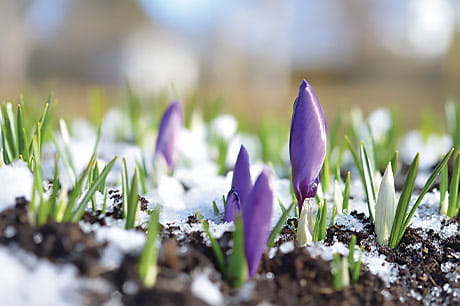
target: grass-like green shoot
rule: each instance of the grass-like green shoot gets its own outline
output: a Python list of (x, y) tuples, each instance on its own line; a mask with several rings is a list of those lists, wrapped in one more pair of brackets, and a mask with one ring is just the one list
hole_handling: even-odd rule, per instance
[(158, 271), (157, 259), (158, 257), (158, 238), (160, 230), (159, 215), (159, 210), (155, 210), (151, 213), (150, 217), (146, 241), (143, 249), (140, 255), (138, 268), (138, 272), (143, 284), (146, 288), (150, 288), (154, 286), (156, 282)]
[(274, 246), (277, 239), (288, 219), (294, 207), (296, 207), (297, 202), (293, 201), (290, 206), (286, 209), (287, 208), (284, 208), (283, 204), (279, 202), (280, 207), (282, 207), (282, 215), (277, 222), (275, 226), (272, 230), (268, 239), (267, 243), (267, 247), (272, 247)]
[(105, 165), (97, 179), (93, 183), (89, 185), (87, 190), (78, 202), (77, 201), (82, 194), (83, 186), (85, 186), (85, 182), (87, 182), (89, 174), (92, 172), (96, 162), (96, 157), (93, 155), (87, 166), (76, 182), (71, 191), (69, 197), (62, 219), (63, 222), (78, 222), (84, 214), (87, 205), (95, 193), (95, 192), (99, 190), (100, 186), (105, 186), (107, 177), (109, 173), (113, 167), (116, 161), (117, 157), (113, 159), (107, 164)]
[(447, 216), (451, 218), (455, 217), (458, 213), (460, 208), (460, 198), (458, 193), (460, 181), (460, 151), (457, 151), (456, 157), (454, 158), (453, 169), (450, 180), (450, 184), (449, 185), (448, 167), (444, 167), (441, 172), (440, 179), (440, 213)]
[(130, 189), (126, 190), (123, 190), (123, 193), (127, 193), (128, 195), (127, 211), (126, 218), (125, 228), (128, 229), (134, 228), (137, 213), (139, 205), (138, 206), (139, 201), (138, 190), (138, 180), (137, 169), (135, 168), (131, 183), (128, 187)]
[(369, 157), (365, 146), (363, 142), (360, 143), (360, 149), (359, 154), (352, 144), (349, 138), (345, 137), (350, 151), (352, 155), (354, 162), (360, 176), (363, 187), (366, 195), (369, 215), (372, 223), (374, 219), (374, 214), (376, 199), (377, 199), (375, 190), (374, 177), (375, 169), (371, 159)]
[(209, 229), (209, 222), (206, 220), (204, 218), (198, 211), (196, 214), (197, 217), (200, 221), (203, 227), (204, 231), (208, 237), (211, 243), (211, 247), (215, 258), (216, 260), (218, 269), (220, 270), (225, 280), (227, 277), (227, 273), (225, 259), (224, 254), (220, 245), (216, 238), (213, 237)]
[(356, 236), (352, 235), (349, 247), (349, 253), (347, 257), (341, 257), (339, 253), (334, 254), (332, 265), (333, 280), (334, 290), (340, 290), (350, 285), (350, 278), (352, 282), (358, 282), (361, 269), (361, 265), (362, 248), (357, 261), (354, 260), (354, 256), (356, 241)]
[(122, 185), (123, 217), (126, 219), (125, 228), (128, 229), (134, 228), (136, 216), (138, 210), (139, 194), (138, 196), (139, 187), (139, 183), (138, 170), (136, 166), (130, 184), (129, 181), (129, 177), (127, 169), (126, 159), (123, 157), (122, 174), (122, 179), (121, 177)]
[(350, 187), (350, 183), (351, 175), (349, 170), (347, 173), (347, 177), (346, 177), (344, 190), (343, 197), (342, 209), (344, 210), (348, 210), (349, 208), (349, 201)]
[(243, 223), (241, 215), (236, 218), (235, 223), (235, 230), (232, 236), (233, 241), (233, 245), (232, 252), (229, 259), (228, 269), (226, 275), (226, 279), (230, 286), (234, 288), (239, 288), (248, 278), (248, 270), (246, 262), (244, 243), (244, 238)]
[(326, 236), (326, 232), (327, 226), (326, 227), (327, 213), (327, 202), (325, 198), (323, 202), (323, 203), (319, 205), (319, 208), (316, 216), (316, 220), (314, 226), (313, 237), (313, 241), (321, 241), (325, 240)]
[(235, 221), (235, 230), (232, 235), (233, 246), (231, 255), (226, 258), (222, 249), (217, 239), (213, 237), (209, 229), (209, 224), (198, 211), (197, 213), (196, 212), (197, 217), (203, 225), (204, 231), (210, 240), (213, 253), (217, 263), (217, 266), (223, 277), (232, 288), (239, 288), (248, 278), (248, 273), (244, 245), (244, 237), (243, 224), (241, 216), (238, 216)]

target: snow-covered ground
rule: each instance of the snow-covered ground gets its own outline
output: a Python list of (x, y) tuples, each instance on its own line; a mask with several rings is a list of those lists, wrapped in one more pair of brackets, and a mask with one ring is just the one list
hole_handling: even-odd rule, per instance
[[(218, 239), (223, 233), (234, 229), (233, 223), (222, 222), (224, 207), (223, 198), (230, 189), (232, 171), (223, 176), (218, 175), (218, 168), (213, 159), (216, 153), (207, 143), (207, 135), (210, 131), (226, 140), (230, 145), (226, 163), (229, 167), (236, 158), (238, 147), (243, 144), (252, 149), (251, 174), (254, 181), (264, 165), (260, 161), (260, 146), (256, 138), (238, 133), (236, 119), (227, 115), (218, 118), (211, 122), (209, 129), (203, 124), (195, 124), (191, 130), (185, 130), (179, 142), (179, 162), (172, 176), (159, 174), (156, 182), (149, 181), (148, 193), (142, 194), (148, 201), (149, 209), (160, 208), (160, 223), (166, 228), (174, 226), (174, 235), (180, 237), (195, 231), (202, 231), (202, 225), (186, 223), (187, 219), (198, 211), (210, 222), (211, 233)], [(0, 272), (0, 299), (3, 305), (31, 304), (36, 305), (79, 305), (81, 293), (91, 282), (78, 276), (75, 268), (70, 265), (55, 265), (17, 249), (0, 247), (0, 265), (7, 270)], [(107, 226), (92, 225), (81, 221), (79, 226), (86, 232), (94, 232), (99, 243), (108, 242), (101, 260), (101, 265), (110, 269), (118, 266), (126, 253), (139, 254), (145, 242), (145, 233), (124, 229), (124, 221), (106, 218)], [(13, 206), (15, 197), (23, 196), (30, 200), (32, 187), (32, 175), (24, 164), (17, 163), (13, 165), (0, 167), (0, 210)], [(439, 215), (439, 191), (428, 193), (413, 218), (411, 226), (426, 231), (432, 229), (444, 240), (458, 232), (457, 224), (442, 225), (449, 218)], [(101, 162), (107, 162), (115, 155), (126, 158), (130, 174), (143, 155), (149, 165), (153, 157), (152, 148), (142, 148), (116, 141), (107, 126), (118, 126), (111, 121), (103, 126), (103, 140), (100, 144), (98, 157)], [(413, 157), (413, 150), (423, 150), (421, 165), (430, 167), (451, 144), (444, 138), (429, 140), (431, 144), (422, 143), (419, 136), (413, 133), (404, 138), (401, 155), (403, 161)], [(78, 136), (70, 139), (75, 168), (81, 171), (89, 160), (94, 142), (94, 129), (79, 121)], [(405, 268), (389, 261), (374, 248), (363, 253), (362, 261), (371, 272), (379, 276), (389, 286), (397, 279), (399, 269)], [(201, 272), (193, 275), (192, 293), (212, 305), (223, 304), (223, 298), (218, 288), (211, 282), (206, 274)], [(273, 227), (281, 215), (280, 203), (287, 208), (293, 201), (289, 179), (274, 177), (274, 202), (272, 223)], [(335, 240), (330, 247), (317, 241), (306, 246), (310, 253), (329, 261), (335, 253), (348, 254), (347, 246)], [(351, 195), (349, 211), (368, 214), (361, 183), (355, 174), (351, 184)], [(349, 230), (359, 232), (365, 231), (363, 224), (356, 218), (348, 214), (336, 215), (335, 223)], [(46, 179), (52, 176), (54, 149), (51, 145), (44, 149), (44, 172)], [(109, 177), (108, 182), (112, 189), (120, 189), (121, 157)], [(146, 228), (149, 218), (148, 212), (139, 211), (136, 224)], [(270, 255), (278, 251), (285, 253), (292, 251), (294, 243), (288, 242), (271, 251)], [(61, 175), (65, 183), (70, 184), (69, 175), (63, 165)], [(447, 273), (453, 273), (457, 265), (453, 263), (442, 268)], [(109, 198), (106, 211), (111, 211), (116, 203)], [(103, 195), (97, 194), (97, 207), (102, 208)], [(109, 290), (102, 281), (96, 285), (102, 290)], [(213, 201), (218, 205), (219, 213), (214, 212)], [(332, 193), (325, 198), (333, 199)], [(151, 138), (146, 143), (155, 143)], [(334, 205), (331, 199), (328, 205)], [(248, 284), (244, 290), (250, 290)], [(452, 254), (460, 258), (460, 254)]]

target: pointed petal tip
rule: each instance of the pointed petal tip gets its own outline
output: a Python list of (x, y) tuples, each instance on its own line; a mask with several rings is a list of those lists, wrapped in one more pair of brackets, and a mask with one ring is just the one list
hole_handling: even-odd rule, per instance
[(242, 144), (241, 144), (239, 152), (239, 156), (240, 154), (244, 154), (245, 156), (249, 156), (248, 152), (244, 145)]
[(303, 80), (302, 81), (300, 87), (302, 89), (304, 89), (311, 86), (310, 85), (305, 79)]
[(392, 169), (392, 165), (390, 161), (389, 163), (388, 163), (383, 176), (381, 184), (390, 184), (394, 185), (394, 177)]
[(252, 187), (252, 183), (250, 171), (250, 164), (249, 155), (244, 145), (241, 145), (235, 164), (234, 169), (231, 187), (233, 190), (237, 191), (240, 199), (241, 206), (244, 206), (248, 196)]
[(269, 167), (265, 165), (262, 171), (262, 175), (263, 174), (269, 178), (272, 176), (272, 172), (270, 168), (271, 167)]

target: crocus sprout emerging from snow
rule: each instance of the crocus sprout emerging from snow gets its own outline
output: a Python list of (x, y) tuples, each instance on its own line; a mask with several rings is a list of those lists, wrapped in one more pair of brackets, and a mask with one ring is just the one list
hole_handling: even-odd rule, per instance
[(270, 228), (273, 205), (273, 194), (271, 186), (271, 171), (266, 166), (258, 177), (251, 191), (248, 196), (247, 202), (243, 205), (242, 210), (244, 233), (244, 242), (246, 258), (248, 266), (249, 277), (253, 277), (257, 271), (260, 261), (265, 249), (270, 232)]
[(176, 142), (183, 125), (182, 117), (182, 113), (179, 101), (173, 101), (168, 107), (165, 112), (161, 120), (156, 143), (155, 154), (155, 160), (161, 156), (164, 160), (169, 169), (170, 173), (173, 169), (175, 164), (177, 152), (176, 151)]
[(224, 221), (228, 222), (235, 221), (236, 214), (240, 212), (242, 206), (246, 201), (252, 187), (250, 172), (249, 168), (250, 166), (248, 152), (242, 144), (235, 165), (233, 175), (231, 189), (227, 197), (227, 201), (225, 209)]
[(295, 100), (290, 132), (290, 141), (289, 145), (290, 159), (292, 170), (292, 181), (294, 190), (299, 206), (301, 212), (305, 199), (315, 197), (319, 181), (319, 174), (323, 164), (326, 152), (327, 141), (326, 136), (326, 120), (322, 108), (316, 95), (312, 87), (304, 80), (300, 86), (298, 96)]
[(391, 163), (389, 163), (386, 169), (379, 188), (378, 197), (376, 205), (375, 220), (375, 230), (377, 241), (381, 244), (388, 245), (393, 224), (395, 216), (396, 209), (395, 188), (394, 183), (394, 179), (392, 171)]

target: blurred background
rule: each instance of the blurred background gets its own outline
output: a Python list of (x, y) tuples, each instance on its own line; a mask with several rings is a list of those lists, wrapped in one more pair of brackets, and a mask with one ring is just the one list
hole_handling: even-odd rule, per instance
[(359, 105), (366, 112), (381, 106), (398, 107), (407, 126), (415, 126), (421, 113), (429, 109), (439, 114), (443, 114), (446, 98), (460, 98), (460, 0), (385, 0), (377, 1), (341, 0), (228, 1), (208, 0), (0, 0), (0, 100), (17, 100), (21, 93), (43, 102), (51, 91), (59, 101), (58, 109), (63, 115), (88, 114), (88, 97), (94, 88), (100, 88), (107, 104), (123, 103), (129, 87), (148, 101), (161, 94), (202, 105), (218, 100), (222, 102), (223, 111), (250, 118), (254, 123), (263, 116), (277, 116), (289, 120), (292, 105), (301, 80), (305, 78), (313, 85), (329, 118), (333, 118), (338, 111)]

